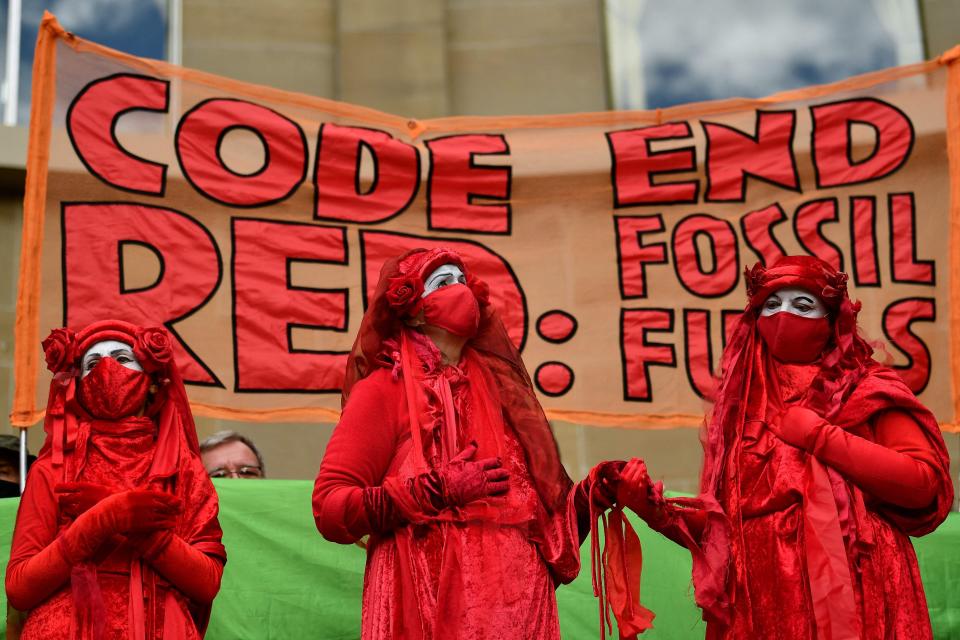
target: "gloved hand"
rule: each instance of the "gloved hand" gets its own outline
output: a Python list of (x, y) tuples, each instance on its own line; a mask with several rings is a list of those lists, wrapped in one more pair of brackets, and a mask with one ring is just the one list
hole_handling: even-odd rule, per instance
[(68, 482), (58, 484), (54, 487), (61, 513), (73, 520), (112, 494), (108, 488), (102, 485), (86, 482)]
[(663, 492), (662, 482), (653, 483), (650, 478), (644, 460), (637, 458), (633, 458), (625, 465), (620, 474), (620, 480), (617, 490), (617, 503), (629, 508), (647, 522), (650, 527), (656, 530), (663, 528), (667, 523), (668, 517)]
[(145, 533), (172, 528), (180, 511), (180, 499), (167, 493), (151, 490), (133, 490), (112, 495), (98, 502), (74, 521), (59, 538), (64, 557), (73, 565), (90, 558), (107, 539), (114, 534), (130, 534)]
[(777, 417), (769, 421), (768, 425), (772, 432), (786, 443), (812, 453), (818, 437), (824, 426), (829, 424), (821, 416), (812, 410), (798, 405), (792, 405)]
[(206, 605), (211, 603), (219, 590), (224, 565), (220, 559), (209, 556), (192, 546), (168, 528), (145, 536), (134, 537), (133, 543), (141, 552), (144, 559), (159, 573), (193, 602)]
[(477, 443), (471, 443), (456, 456), (438, 469), (422, 474), (412, 479), (409, 492), (425, 512), (430, 510), (439, 511), (451, 507), (463, 507), (477, 500), (505, 494), (509, 488), (509, 472), (502, 468), (502, 462), (497, 458), (488, 458), (476, 461), (472, 460), (477, 450)]
[(939, 486), (937, 457), (921, 428), (909, 414), (895, 410), (886, 411), (874, 418), (874, 442), (827, 422), (813, 411), (794, 405), (769, 424), (770, 429), (785, 442), (805, 450), (821, 462), (841, 473), (866, 492), (883, 501), (902, 507), (917, 509), (928, 506), (935, 498)]
[(577, 513), (589, 515), (591, 493), (593, 493), (596, 505), (602, 510), (610, 509), (616, 501), (617, 490), (620, 480), (620, 473), (627, 462), (618, 460), (601, 462), (582, 480), (576, 484), (574, 499)]

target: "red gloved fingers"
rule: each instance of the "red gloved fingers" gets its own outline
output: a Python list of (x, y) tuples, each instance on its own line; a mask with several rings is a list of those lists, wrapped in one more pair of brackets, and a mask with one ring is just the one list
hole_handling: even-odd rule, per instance
[(826, 421), (814, 411), (799, 405), (792, 405), (778, 417), (768, 423), (769, 427), (782, 441), (811, 453), (818, 436)]
[(135, 490), (119, 495), (124, 496), (124, 500), (118, 502), (116, 518), (119, 533), (139, 533), (172, 528), (176, 522), (176, 518), (180, 512), (180, 500), (174, 496), (164, 492), (149, 490)]
[(509, 492), (509, 485), (508, 476), (501, 479), (492, 481), (488, 479), (486, 483), (486, 496), (499, 496)]
[(369, 487), (362, 490), (362, 502), (367, 524), (366, 530), (354, 531), (360, 537), (369, 533), (382, 534), (393, 530), (403, 523), (403, 519), (395, 503), (387, 491), (382, 487)]
[(70, 482), (57, 484), (54, 489), (62, 513), (72, 519), (85, 512), (101, 501), (113, 494), (109, 489), (102, 485), (85, 482)]
[(935, 468), (924, 451), (932, 450), (919, 426), (908, 414), (896, 411), (889, 411), (877, 418), (877, 436), (884, 441), (894, 440), (889, 433), (904, 434), (898, 439), (915, 443), (911, 447), (904, 446), (902, 451), (876, 443), (848, 432), (835, 425), (825, 424), (813, 446), (813, 455), (848, 478), (864, 491), (885, 502), (905, 508), (923, 508), (933, 503), (939, 485)]
[(662, 490), (662, 483), (652, 483), (644, 461), (634, 457), (621, 471), (617, 494), (617, 502), (631, 509), (652, 526), (660, 524), (664, 517)]
[(94, 555), (98, 548), (114, 534), (122, 534), (146, 532), (172, 528), (180, 509), (178, 498), (162, 492), (147, 490), (138, 490), (115, 494), (103, 500), (81, 515), (63, 532), (59, 539), (64, 555), (71, 564), (76, 564)]
[(223, 567), (221, 560), (207, 555), (190, 545), (177, 535), (166, 532), (153, 535), (160, 537), (166, 536), (166, 544), (156, 544), (153, 553), (145, 558), (153, 568), (193, 602), (202, 605), (207, 605), (211, 603), (219, 590)]
[(495, 468), (490, 470), (485, 470), (483, 474), (488, 483), (493, 482), (499, 482), (508, 480), (511, 474), (505, 469), (499, 468)]
[(467, 464), (472, 464), (479, 465), (481, 469), (486, 470), (496, 469), (502, 467), (502, 460), (498, 457), (493, 457), (471, 462)]

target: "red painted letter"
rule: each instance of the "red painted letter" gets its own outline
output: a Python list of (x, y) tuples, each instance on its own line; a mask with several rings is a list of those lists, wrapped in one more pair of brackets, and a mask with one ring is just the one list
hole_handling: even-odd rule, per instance
[(657, 214), (648, 216), (615, 217), (617, 235), (618, 269), (622, 299), (643, 298), (647, 296), (646, 275), (646, 264), (665, 264), (667, 260), (665, 242), (644, 244), (641, 237), (647, 233), (663, 232), (664, 228), (662, 216)]
[(773, 227), (787, 219), (780, 205), (775, 203), (765, 208), (747, 213), (741, 220), (741, 226), (746, 242), (757, 255), (764, 266), (769, 267), (781, 257), (785, 256), (786, 252), (777, 240), (773, 233)]
[(315, 226), (308, 224), (234, 218), (232, 222), (235, 337), (236, 345), (236, 391), (335, 392), (342, 389), (347, 352), (296, 349), (292, 343), (293, 328), (322, 329), (343, 332), (347, 331), (347, 289), (321, 289), (296, 286), (291, 281), (290, 262), (347, 264), (346, 234), (344, 228)]
[(623, 367), (624, 400), (629, 401), (652, 402), (653, 395), (649, 373), (649, 366), (676, 367), (676, 361), (674, 345), (648, 342), (646, 338), (648, 332), (673, 332), (673, 309), (623, 309), (621, 313), (621, 352)]
[(75, 151), (90, 172), (111, 186), (128, 191), (153, 195), (163, 195), (165, 187), (166, 165), (139, 158), (123, 149), (116, 135), (116, 123), (124, 113), (141, 110), (167, 112), (169, 82), (138, 75), (119, 74), (94, 81), (77, 94), (67, 112), (67, 130)]
[(800, 206), (794, 214), (794, 225), (795, 233), (799, 242), (808, 253), (823, 260), (838, 270), (843, 270), (843, 258), (839, 249), (822, 234), (821, 226), (827, 223), (839, 221), (837, 200), (833, 198), (827, 198), (808, 202)]
[(699, 181), (662, 182), (654, 183), (654, 177), (659, 174), (668, 174), (695, 170), (696, 166), (694, 146), (656, 152), (651, 150), (651, 142), (689, 138), (692, 134), (688, 123), (680, 122), (629, 130), (606, 133), (612, 157), (612, 171), (615, 208), (636, 205), (690, 203), (698, 201)]
[[(221, 277), (220, 255), (212, 236), (199, 222), (183, 213), (170, 209), (134, 204), (92, 204), (65, 204), (63, 208), (64, 295), (65, 321), (68, 326), (78, 327), (106, 318), (114, 318), (142, 325), (165, 324), (174, 338), (175, 358), (185, 381), (196, 384), (223, 386), (214, 374), (176, 332), (172, 325), (201, 309), (217, 290)], [(121, 266), (122, 246), (125, 242), (146, 245), (160, 258), (159, 279), (150, 286), (133, 290), (125, 289)]]
[[(696, 214), (681, 220), (674, 229), (672, 242), (676, 270), (682, 285), (689, 291), (698, 296), (707, 298), (720, 297), (730, 293), (737, 283), (739, 276), (739, 261), (737, 237), (730, 223), (704, 214)], [(709, 270), (704, 268), (697, 241), (701, 234), (707, 239), (711, 254)]]
[(908, 298), (894, 302), (888, 306), (883, 315), (883, 330), (891, 345), (906, 356), (907, 364), (893, 366), (905, 383), (914, 393), (919, 395), (929, 382), (931, 371), (931, 354), (925, 342), (910, 330), (912, 323), (918, 321), (936, 321), (935, 301), (931, 298)]
[[(315, 189), (315, 218), (360, 223), (377, 223), (382, 222), (404, 211), (414, 199), (420, 182), (420, 155), (415, 147), (397, 140), (385, 132), (366, 128), (340, 126), (328, 123), (321, 126), (314, 177)], [(361, 179), (361, 162), (365, 148), (372, 162), (372, 167), (368, 180)]]
[[(851, 216), (851, 232), (854, 256), (853, 265), (854, 282), (858, 286), (879, 286), (879, 263), (877, 251), (876, 224), (876, 198), (871, 196), (850, 198)], [(896, 243), (896, 236), (892, 234), (891, 241)]]
[[(860, 98), (812, 107), (813, 127), (812, 141), (814, 166), (818, 188), (855, 184), (878, 179), (893, 173), (906, 161), (914, 142), (914, 134), (912, 125), (907, 115), (892, 105), (873, 98)], [(851, 128), (854, 123), (871, 127), (876, 132), (876, 142), (869, 155), (855, 161), (851, 154), (853, 145)]]
[(894, 282), (900, 282), (935, 285), (935, 262), (928, 260), (917, 260), (917, 243), (914, 197), (912, 193), (902, 193), (889, 195), (889, 208), (892, 278)]
[(799, 192), (799, 178), (793, 155), (792, 142), (795, 123), (794, 111), (776, 112), (757, 111), (756, 137), (724, 125), (704, 122), (703, 126), (707, 141), (706, 163), (707, 181), (706, 200), (744, 202), (746, 190), (746, 176), (752, 176), (778, 186)]
[[(290, 196), (303, 181), (306, 175), (306, 140), (302, 130), (295, 122), (268, 108), (245, 101), (230, 99), (214, 99), (200, 103), (183, 116), (176, 134), (176, 151), (184, 176), (202, 195), (222, 204), (244, 208), (259, 207), (279, 202)], [(234, 128), (251, 132), (259, 138), (264, 152), (264, 164), (258, 171), (248, 174), (238, 173), (227, 166), (221, 155), (221, 145), (225, 136)]]
[[(509, 166), (478, 166), (475, 160), (477, 155), (509, 155), (509, 148), (504, 136), (475, 134), (438, 138), (426, 142), (431, 158), (431, 165), (428, 188), (428, 227), (432, 230), (447, 230), (494, 234), (509, 234), (511, 230), (511, 208), (509, 204), (512, 172)], [(477, 199), (491, 200), (495, 203), (476, 202)]]

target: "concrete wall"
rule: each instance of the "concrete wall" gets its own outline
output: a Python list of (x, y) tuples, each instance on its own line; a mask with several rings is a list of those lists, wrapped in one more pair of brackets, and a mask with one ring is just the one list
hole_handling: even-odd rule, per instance
[(187, 66), (245, 80), (355, 103), (410, 117), (425, 118), (456, 115), (530, 114), (604, 110), (608, 108), (601, 0), (279, 0), (267, 3), (250, 0), (192, 0), (184, 3), (183, 63)]

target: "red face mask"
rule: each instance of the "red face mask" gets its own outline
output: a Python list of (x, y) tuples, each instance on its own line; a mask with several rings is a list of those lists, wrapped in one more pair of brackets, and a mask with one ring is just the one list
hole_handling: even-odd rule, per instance
[(759, 332), (771, 353), (778, 360), (788, 363), (802, 364), (814, 362), (820, 357), (831, 335), (831, 323), (828, 317), (814, 318), (804, 317), (784, 311), (770, 316), (760, 316), (757, 322)]
[(422, 306), (426, 323), (443, 329), (454, 335), (466, 338), (472, 338), (478, 330), (480, 315), (478, 302), (470, 288), (461, 284), (444, 286), (434, 291), (422, 300)]
[(80, 401), (85, 409), (94, 417), (107, 420), (115, 420), (136, 414), (142, 409), (146, 401), (150, 378), (143, 372), (124, 367), (113, 358), (104, 356), (86, 376), (80, 379), (78, 385)]

